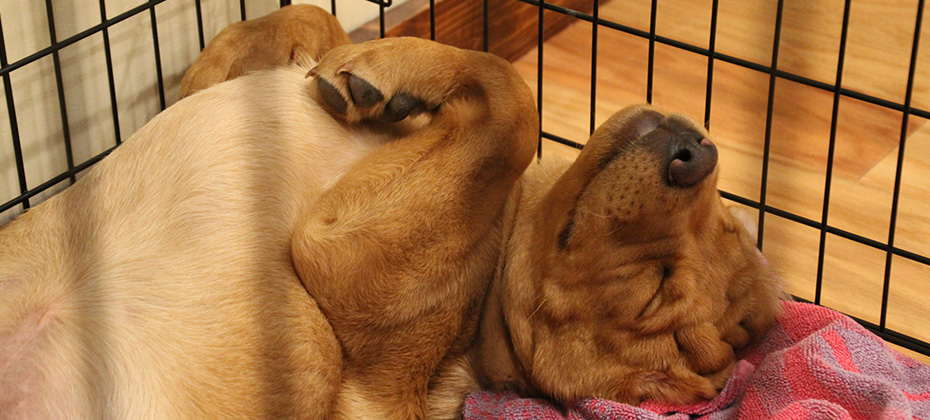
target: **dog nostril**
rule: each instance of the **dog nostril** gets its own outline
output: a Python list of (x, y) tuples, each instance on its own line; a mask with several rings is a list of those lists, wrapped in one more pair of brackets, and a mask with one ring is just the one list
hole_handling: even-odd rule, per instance
[(690, 187), (697, 184), (713, 171), (717, 162), (717, 149), (708, 138), (682, 138), (686, 136), (680, 136), (670, 144), (668, 167), (668, 180), (670, 185), (678, 187)]

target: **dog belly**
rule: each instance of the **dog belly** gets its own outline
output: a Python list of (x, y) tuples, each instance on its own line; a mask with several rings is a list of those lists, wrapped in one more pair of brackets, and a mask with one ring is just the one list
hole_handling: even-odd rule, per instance
[(340, 125), (306, 96), (305, 81), (300, 70), (280, 70), (239, 78), (177, 103), (157, 117), (67, 191), (32, 210), (0, 231), (0, 401), (0, 417), (67, 417), (172, 418), (229, 416), (260, 417), (323, 416), (340, 371), (339, 349), (328, 323), (298, 280), (289, 259), (290, 234), (301, 211), (358, 160), (390, 137)]

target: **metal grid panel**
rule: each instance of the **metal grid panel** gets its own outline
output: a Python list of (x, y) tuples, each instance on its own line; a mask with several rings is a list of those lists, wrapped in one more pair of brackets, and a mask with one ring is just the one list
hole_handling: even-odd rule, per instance
[[(70, 185), (76, 180), (76, 175), (98, 162), (120, 145), (124, 139), (120, 129), (120, 119), (114, 74), (114, 64), (111, 50), (110, 29), (114, 26), (138, 15), (148, 14), (151, 25), (154, 61), (159, 109), (164, 110), (167, 105), (155, 8), (166, 0), (149, 0), (113, 17), (107, 18), (106, 0), (99, 0), (100, 22), (65, 39), (57, 39), (52, 0), (45, 0), (46, 17), (50, 43), (45, 47), (13, 62), (8, 62), (6, 44), (9, 37), (3, 33), (3, 16), (0, 16), (0, 74), (3, 84), (13, 148), (13, 154), (20, 194), (16, 197), (0, 204), (0, 214), (18, 206), (24, 211), (30, 208), (34, 197), (65, 181)], [(66, 96), (63, 85), (60, 52), (64, 49), (98, 34), (102, 35), (106, 67), (111, 115), (113, 121), (115, 145), (82, 162), (76, 163), (73, 157)], [(67, 169), (37, 186), (29, 189), (23, 154), (23, 149), (14, 99), (16, 89), (11, 80), (12, 73), (47, 57), (52, 57), (57, 90), (58, 110), (61, 121), (62, 136), (66, 157)], [(205, 48), (204, 21), (202, 0), (194, 0), (199, 48)], [(383, 38), (385, 31), (385, 9), (392, 6), (393, 0), (366, 0), (379, 6), (380, 34)], [(238, 0), (239, 18), (243, 20), (248, 19), (246, 0)], [(431, 34), (435, 40), (434, 0), (430, 0)], [(330, 0), (330, 11), (336, 16), (337, 0)], [(281, 7), (291, 4), (291, 0), (280, 0)]]
[[(0, 78), (2, 78), (13, 145), (14, 157), (20, 191), (20, 195), (0, 205), (0, 214), (19, 205), (24, 211), (31, 207), (30, 199), (65, 181), (71, 184), (75, 181), (76, 175), (101, 160), (124, 141), (120, 129), (120, 119), (109, 30), (114, 26), (138, 15), (148, 13), (151, 24), (156, 82), (160, 109), (164, 110), (167, 105), (155, 7), (166, 0), (149, 0), (111, 18), (107, 18), (106, 0), (99, 0), (100, 23), (62, 40), (57, 40), (54, 14), (51, 0), (45, 0), (50, 45), (12, 63), (7, 60), (6, 42), (9, 37), (3, 33), (3, 16), (0, 16)], [(66, 99), (62, 81), (61, 61), (59, 55), (62, 50), (97, 34), (102, 34), (106, 65), (110, 104), (116, 144), (106, 150), (80, 163), (75, 163), (73, 157)], [(27, 187), (26, 173), (14, 98), (16, 88), (11, 81), (11, 73), (50, 56), (53, 61), (64, 148), (66, 152), (67, 170), (31, 189)], [(199, 46), (202, 51), (205, 45), (203, 17), (201, 0), (194, 0)], [(246, 20), (246, 1), (240, 0), (239, 4), (240, 18)], [(291, 4), (290, 0), (280, 0), (280, 6)], [(390, 0), (382, 4), (382, 17), (385, 5), (391, 5)], [(332, 10), (334, 14), (336, 0), (332, 0)]]
[[(6, 37), (2, 29), (2, 16), (0, 16), (0, 76), (3, 80), (20, 190), (19, 196), (0, 205), (0, 213), (20, 205), (23, 211), (29, 208), (31, 198), (66, 180), (70, 183), (74, 183), (76, 174), (86, 169), (110, 153), (123, 140), (119, 128), (119, 116), (113, 72), (113, 65), (109, 35), (109, 28), (132, 17), (145, 12), (149, 12), (153, 34), (153, 51), (155, 57), (159, 102), (162, 110), (166, 106), (155, 15), (155, 6), (165, 0), (151, 0), (107, 20), (104, 0), (99, 2), (101, 22), (85, 30), (63, 40), (57, 40), (53, 10), (51, 0), (46, 0), (45, 4), (50, 42), (49, 46), (12, 63), (8, 63), (6, 49)], [(102, 34), (107, 68), (112, 116), (115, 129), (116, 145), (77, 165), (73, 158), (66, 102), (62, 81), (62, 73), (59, 52), (65, 48), (98, 33)], [(11, 73), (48, 56), (53, 58), (59, 109), (68, 170), (31, 189), (27, 187), (25, 166), (23, 161), (22, 148), (15, 108), (14, 93), (15, 89), (11, 82)]]

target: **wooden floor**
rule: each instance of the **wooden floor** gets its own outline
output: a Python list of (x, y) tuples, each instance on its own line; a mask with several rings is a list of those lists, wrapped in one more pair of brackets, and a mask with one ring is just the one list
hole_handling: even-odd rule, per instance
[[(714, 63), (711, 115), (704, 116), (708, 61), (704, 56), (657, 43), (652, 104), (708, 122), (721, 157), (720, 189), (757, 201), (761, 199), (763, 155), (770, 75), (719, 61)], [(839, 104), (833, 172), (827, 224), (883, 243), (887, 242), (902, 123), (902, 113), (844, 97)], [(834, 93), (778, 78), (775, 87), (766, 204), (820, 222), (822, 217)], [(866, 0), (852, 3), (843, 87), (903, 104), (913, 32), (914, 2)], [(592, 24), (580, 21), (546, 41), (543, 51), (543, 130), (584, 144), (590, 130), (591, 52)], [(843, 1), (786, 2), (778, 68), (831, 84), (835, 82)], [(879, 323), (886, 252), (832, 235), (826, 235), (823, 271), (822, 304), (875, 323)], [(595, 121), (599, 123), (624, 106), (646, 101), (648, 40), (600, 26), (598, 33)], [(909, 117), (894, 245), (921, 255), (930, 255), (930, 127), (923, 118)], [(821, 231), (769, 214), (765, 215), (763, 252), (782, 274), (790, 293), (813, 301)], [(740, 3), (720, 1), (716, 47), (719, 52), (766, 65), (771, 63), (776, 2), (753, 0)], [(930, 267), (897, 256), (893, 257), (887, 315), (887, 328), (930, 342)], [(711, 13), (709, 1), (667, 0), (660, 2), (656, 27), (659, 34), (707, 48)], [(601, 18), (649, 31), (650, 1), (615, 0), (601, 5)], [(921, 54), (912, 105), (922, 109), (930, 109), (930, 61), (920, 67), (928, 53)], [(537, 76), (537, 49), (514, 63), (535, 92)], [(578, 151), (547, 141), (543, 151), (574, 156)], [(930, 45), (929, 36), (920, 45)]]

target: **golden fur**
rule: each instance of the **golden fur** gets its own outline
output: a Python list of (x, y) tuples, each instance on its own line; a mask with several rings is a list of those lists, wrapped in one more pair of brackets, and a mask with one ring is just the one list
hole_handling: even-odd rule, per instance
[[(442, 418), (459, 416), (464, 394), (474, 389), (505, 389), (559, 399), (593, 395), (633, 403), (649, 398), (685, 402), (714, 397), (734, 364), (734, 350), (762, 333), (775, 315), (780, 288), (741, 220), (726, 210), (715, 188), (716, 169), (688, 187), (671, 185), (663, 151), (670, 136), (653, 142), (642, 121), (659, 117), (662, 127), (706, 137), (704, 130), (680, 116), (659, 114), (647, 106), (624, 109), (600, 127), (575, 163), (547, 159), (532, 166), (539, 126), (530, 91), (508, 63), (488, 54), (462, 50), (419, 39), (399, 38), (338, 47), (328, 52), (309, 78), (296, 66), (258, 72), (200, 91), (160, 114), (70, 188), (0, 229), (0, 418)], [(282, 15), (316, 13), (291, 5), (272, 20), (218, 37), (185, 77), (185, 94), (239, 74), (227, 70), (231, 49), (259, 50), (267, 39), (253, 34), (295, 24)], [(303, 31), (296, 35), (343, 43), (339, 32)], [(258, 55), (245, 61), (250, 70), (281, 63)], [(421, 115), (396, 124), (379, 121), (401, 119), (409, 113)]]
[(337, 46), (352, 43), (333, 15), (318, 7), (307, 5), (295, 5), (282, 8), (261, 18), (233, 23), (215, 36), (184, 75), (179, 90), (179, 99), (218, 83), (256, 71), (267, 70), (290, 64), (309, 66), (319, 61), (323, 54)]

